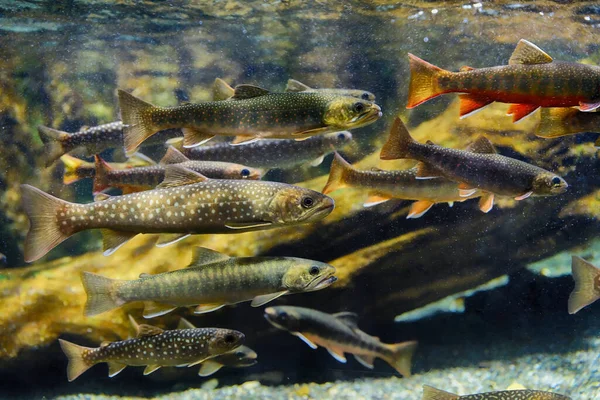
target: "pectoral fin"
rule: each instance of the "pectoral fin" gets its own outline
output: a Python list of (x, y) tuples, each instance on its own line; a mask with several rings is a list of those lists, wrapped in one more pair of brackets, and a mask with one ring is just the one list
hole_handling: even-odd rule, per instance
[(291, 333), (295, 336), (296, 336), (302, 340), (304, 342), (311, 348), (313, 349), (317, 349), (318, 346), (305, 336), (302, 334), (298, 332), (295, 332)]
[(209, 359), (209, 360), (203, 362), (198, 374), (200, 376), (204, 377), (209, 376), (215, 373), (223, 367), (223, 365), (215, 361)]
[(123, 370), (126, 368), (126, 365), (115, 362), (108, 362), (108, 370), (109, 368), (108, 376), (112, 378), (113, 377), (117, 375)]
[(477, 192), (478, 188), (473, 188), (469, 185), (463, 182), (458, 185), (459, 192), (459, 196), (462, 197), (469, 197)]
[(148, 301), (149, 302), (144, 302), (144, 306), (143, 317), (147, 319), (157, 317), (168, 313), (176, 309), (177, 307), (170, 305), (164, 304)]
[(367, 368), (372, 369), (374, 368), (374, 361), (375, 357), (370, 355), (358, 355), (354, 354), (355, 359), (361, 364)]
[(297, 140), (296, 136), (306, 136), (307, 138), (319, 134), (328, 132), (331, 129), (327, 127), (321, 127), (319, 128), (311, 129), (299, 132), (296, 132), (292, 134), (296, 139)]
[(324, 154), (311, 161), (310, 164), (311, 166), (315, 167), (321, 165), (324, 160), (325, 156)]
[(334, 348), (326, 348), (330, 355), (339, 362), (342, 363), (346, 363), (347, 361), (344, 355), (344, 351), (340, 349)]
[(406, 218), (409, 219), (414, 219), (419, 218), (425, 214), (435, 203), (430, 201), (424, 200), (420, 200), (412, 203), (408, 214)]
[(184, 239), (192, 235), (190, 234), (161, 234), (158, 239), (156, 243), (156, 247), (165, 247), (175, 243)]
[(194, 314), (200, 314), (212, 312), (217, 310), (225, 306), (225, 304), (213, 303), (211, 304), (202, 304), (197, 306), (194, 311)]
[(482, 212), (487, 213), (492, 210), (494, 203), (494, 194), (490, 193), (488, 193), (484, 195), (479, 199), (479, 207)]
[(108, 229), (102, 229), (101, 231), (103, 238), (103, 245), (104, 255), (107, 256), (111, 255), (128, 241), (138, 234), (136, 233), (119, 231)]
[(386, 195), (373, 193), (374, 194), (370, 194), (366, 201), (363, 203), (363, 207), (367, 208), (370, 207), (386, 202), (392, 199), (392, 197)]
[(289, 293), (289, 291), (285, 290), (287, 291), (284, 291), (268, 294), (256, 296), (252, 301), (251, 304), (252, 307), (259, 307), (277, 298)]
[(517, 122), (537, 110), (541, 106), (534, 104), (511, 104), (507, 112), (507, 115), (512, 115), (513, 119), (512, 118), (513, 122)]
[(225, 228), (226, 227), (233, 230), (239, 230), (256, 228), (261, 227), (266, 227), (272, 225), (272, 222), (268, 222), (267, 221), (263, 222), (228, 222), (225, 224)]
[(471, 115), (487, 106), (495, 100), (489, 98), (475, 95), (467, 94), (460, 94), (459, 97), (460, 105), (460, 109), (459, 114), (461, 119), (465, 118)]
[(522, 200), (526, 199), (532, 195), (534, 193), (531, 191), (528, 192), (522, 195), (515, 197), (515, 200), (519, 201)]
[(198, 129), (186, 127), (187, 128), (181, 128), (184, 136), (183, 141), (183, 148), (191, 148), (199, 146), (211, 140), (214, 136), (213, 134), (202, 131)]
[(600, 107), (600, 102), (589, 103), (581, 102), (579, 104), (580, 111), (587, 112), (593, 111)]
[(148, 365), (144, 370), (143, 374), (146, 375), (148, 375), (154, 372), (160, 368), (162, 367), (159, 365)]

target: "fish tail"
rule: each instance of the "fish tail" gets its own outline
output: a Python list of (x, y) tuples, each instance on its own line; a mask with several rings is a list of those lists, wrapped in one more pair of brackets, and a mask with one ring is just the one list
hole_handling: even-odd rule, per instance
[(60, 157), (60, 159), (64, 165), (63, 182), (66, 186), (82, 179), (78, 173), (79, 168), (83, 165), (85, 161), (66, 154)]
[(407, 108), (410, 109), (415, 107), (432, 98), (439, 96), (446, 92), (439, 86), (439, 77), (450, 73), (423, 60), (409, 53), (410, 78), (408, 100)]
[(64, 140), (69, 137), (69, 133), (44, 126), (38, 126), (38, 130), (40, 137), (44, 143), (44, 150), (43, 150), (45, 162), (45, 166), (47, 167), (51, 165), (64, 154), (71, 150), (64, 147)]
[(348, 173), (354, 169), (351, 164), (350, 164), (345, 160), (342, 157), (339, 153), (335, 152), (334, 160), (331, 165), (329, 174), (329, 178), (325, 186), (322, 191), (323, 194), (328, 194), (336, 190), (347, 186), (346, 180)]
[(91, 316), (96, 315), (119, 307), (125, 303), (122, 299), (119, 298), (117, 291), (118, 285), (121, 281), (109, 278), (89, 272), (83, 271), (81, 275), (82, 284), (87, 295), (87, 301), (85, 307), (85, 316)]
[(594, 302), (600, 298), (600, 270), (590, 263), (578, 256), (572, 256), (572, 274), (575, 284), (574, 290), (571, 293), (568, 302), (568, 308), (569, 314), (574, 314), (586, 306)]
[(411, 377), (411, 370), (412, 358), (418, 344), (416, 341), (409, 341), (400, 343), (388, 345), (392, 352), (392, 356), (388, 363), (397, 371), (404, 377)]
[(447, 392), (424, 384), (423, 389), (423, 393), (422, 400), (457, 400), (461, 397), (453, 393)]
[(52, 249), (65, 240), (75, 232), (66, 233), (62, 231), (57, 216), (58, 211), (69, 207), (71, 203), (64, 201), (42, 191), (30, 185), (25, 184), (21, 185), (22, 195), (22, 203), (26, 213), (30, 221), (30, 227), (25, 242), (24, 258), (26, 262), (31, 262), (40, 258), (46, 254)]
[(108, 173), (114, 169), (103, 159), (99, 155), (95, 155), (95, 173), (93, 185), (93, 194), (98, 194), (111, 186), (108, 180)]
[(138, 98), (122, 90), (118, 90), (118, 99), (121, 116), (124, 126), (124, 144), (127, 154), (131, 155), (142, 142), (160, 130), (152, 121), (151, 114), (157, 107)]
[(554, 138), (577, 133), (584, 131), (578, 129), (570, 124), (570, 119), (580, 112), (576, 109), (572, 108), (542, 108), (540, 115), (540, 121), (536, 130), (536, 135), (540, 137), (549, 138)]
[(60, 345), (68, 360), (67, 373), (69, 382), (74, 380), (96, 363), (88, 361), (84, 357), (84, 353), (87, 351), (91, 351), (95, 350), (92, 348), (81, 346), (59, 338)]
[(400, 118), (397, 117), (394, 122), (390, 130), (390, 134), (387, 141), (382, 148), (380, 154), (380, 159), (385, 160), (390, 160), (408, 158), (412, 158), (412, 147), (418, 144), (410, 135), (406, 127), (403, 123)]

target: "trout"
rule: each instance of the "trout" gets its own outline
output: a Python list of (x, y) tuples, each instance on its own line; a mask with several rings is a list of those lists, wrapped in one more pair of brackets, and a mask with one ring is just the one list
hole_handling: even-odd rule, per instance
[(507, 113), (513, 116), (513, 122), (518, 121), (541, 107), (564, 107), (579, 106), (581, 111), (592, 111), (600, 106), (600, 67), (570, 62), (555, 61), (537, 46), (521, 38), (509, 60), (508, 65), (476, 69), (469, 67), (463, 67), (460, 72), (452, 72), (441, 69), (409, 53), (409, 61), (411, 74), (407, 109), (413, 108), (430, 99), (446, 93), (459, 92), (460, 96), (460, 116), (464, 117), (494, 102), (511, 103)]
[(423, 395), (422, 400), (571, 400), (570, 397), (559, 394), (544, 391), (524, 389), (525, 390), (510, 390), (498, 391), (461, 396), (425, 385), (423, 387)]
[(375, 95), (372, 93), (364, 90), (356, 89), (347, 89), (325, 88), (318, 89), (310, 87), (298, 81), (293, 79), (289, 79), (286, 88), (286, 92), (317, 92), (322, 93), (335, 94), (354, 97), (373, 102), (375, 99)]
[(420, 161), (417, 167), (417, 179), (430, 179), (443, 177), (460, 183), (459, 187), (460, 195), (466, 197), (473, 195), (477, 189), (487, 192), (487, 199), (482, 202), (493, 205), (494, 195), (509, 196), (513, 197), (517, 200), (523, 200), (532, 195), (537, 196), (544, 196), (555, 195), (565, 192), (568, 186), (564, 179), (551, 172), (524, 162), (498, 154), (488, 139), (481, 137), (474, 142), (465, 150), (450, 149), (432, 144), (423, 145), (413, 139), (400, 119), (396, 118), (387, 141), (381, 151), (380, 158), (386, 160), (408, 158)]
[[(87, 161), (66, 154), (60, 157), (60, 159), (64, 166), (63, 179), (63, 184), (68, 185), (86, 178), (94, 178), (96, 171), (96, 166), (94, 162)], [(122, 170), (137, 167), (143, 167), (157, 164), (152, 159), (138, 152), (134, 154), (122, 163), (109, 163), (110, 168), (116, 170)]]
[(113, 280), (88, 272), (82, 272), (82, 281), (88, 297), (85, 311), (86, 315), (91, 316), (116, 308), (131, 302), (144, 302), (144, 318), (151, 318), (163, 315), (179, 307), (196, 306), (195, 313), (201, 314), (217, 310), (225, 306), (252, 300), (252, 307), (258, 307), (283, 295), (321, 290), (336, 281), (335, 268), (327, 264), (310, 260), (288, 257), (233, 257), (200, 247), (195, 249), (191, 262), (187, 268), (155, 275), (143, 274), (137, 280)]
[(83, 347), (65, 340), (59, 339), (61, 347), (68, 359), (67, 374), (70, 383), (95, 364), (107, 362), (109, 370), (109, 377), (114, 377), (128, 366), (146, 366), (143, 375), (147, 375), (165, 366), (192, 366), (197, 365), (207, 360), (238, 348), (243, 342), (245, 338), (243, 333), (233, 330), (217, 328), (202, 328), (167, 330), (145, 324), (137, 325), (137, 337), (127, 340), (101, 344), (98, 348)]
[[(540, 137), (549, 138), (554, 138), (586, 132), (600, 132), (600, 113), (596, 112), (581, 112), (574, 108), (546, 108), (541, 110), (540, 117), (540, 121), (536, 128), (536, 135)], [(595, 142), (595, 147), (600, 147), (600, 137)]]
[(54, 197), (29, 185), (22, 185), (23, 206), (30, 220), (30, 227), (25, 243), (24, 259), (28, 262), (37, 260), (74, 233), (90, 229), (101, 229), (103, 234), (105, 255), (110, 255), (138, 233), (168, 233), (177, 235), (160, 241), (162, 245), (169, 244), (193, 234), (214, 233), (238, 233), (318, 221), (328, 215), (335, 206), (331, 198), (314, 191), (283, 183), (248, 180), (227, 180), (211, 179), (176, 165), (166, 167), (165, 179), (158, 189), (121, 196), (103, 196), (102, 200), (89, 204), (71, 203)]
[(402, 375), (408, 378), (411, 374), (411, 362), (413, 354), (417, 346), (417, 342), (413, 341), (394, 344), (384, 344), (378, 338), (369, 335), (359, 329), (357, 325), (358, 314), (350, 312), (342, 312), (335, 314), (328, 314), (313, 309), (290, 306), (279, 306), (265, 308), (265, 318), (275, 327), (288, 331), (302, 340), (314, 350), (319, 346), (325, 347), (332, 356), (339, 362), (346, 363), (345, 353), (353, 354), (356, 360), (364, 366), (373, 370), (374, 358), (381, 358), (389, 364)]
[(372, 102), (348, 96), (318, 93), (275, 93), (259, 87), (248, 85), (240, 85), (235, 88), (234, 96), (228, 100), (207, 102), (170, 107), (158, 107), (145, 102), (122, 90), (118, 90), (119, 104), (123, 121), (127, 126), (124, 133), (125, 147), (128, 153), (132, 152), (144, 141), (159, 131), (172, 128), (182, 128), (185, 147), (192, 147), (204, 143), (217, 135), (226, 136), (237, 136), (236, 143), (244, 143), (264, 138), (271, 138), (303, 140), (311, 136), (361, 127), (374, 122), (381, 117), (381, 108)]
[(600, 298), (600, 269), (582, 258), (577, 256), (572, 256), (572, 276), (575, 282), (575, 286), (568, 300), (568, 310), (569, 314), (574, 314), (583, 308), (593, 303)]

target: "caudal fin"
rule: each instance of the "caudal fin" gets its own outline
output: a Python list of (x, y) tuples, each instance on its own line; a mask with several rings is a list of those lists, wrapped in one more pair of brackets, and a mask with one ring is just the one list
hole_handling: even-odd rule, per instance
[(157, 132), (162, 129), (153, 124), (151, 116), (152, 112), (156, 107), (122, 90), (118, 90), (118, 96), (119, 106), (124, 127), (124, 144), (127, 154), (131, 155), (142, 142)]
[(430, 99), (438, 96), (446, 92), (439, 87), (438, 79), (442, 75), (449, 74), (449, 72), (435, 66), (409, 53), (410, 78), (408, 99), (407, 108), (410, 109), (415, 107)]
[(108, 278), (92, 273), (83, 271), (81, 275), (81, 279), (87, 296), (87, 301), (85, 307), (85, 316), (92, 316), (120, 307), (124, 302), (117, 296), (116, 289), (121, 281)]
[(592, 264), (577, 256), (572, 256), (572, 275), (575, 282), (575, 288), (571, 293), (568, 302), (568, 310), (569, 314), (574, 314), (586, 306), (594, 302), (600, 298), (600, 269), (597, 268)]
[(67, 154), (60, 157), (60, 159), (64, 165), (63, 182), (66, 185), (68, 185), (87, 177), (89, 176), (81, 176), (79, 172), (80, 168), (88, 162)]
[(423, 393), (422, 400), (457, 400), (461, 397), (453, 393), (447, 392), (424, 384), (423, 389)]
[(51, 165), (64, 154), (72, 149), (65, 149), (64, 142), (67, 137), (68, 139), (69, 133), (43, 126), (38, 126), (38, 130), (40, 137), (44, 143), (43, 156), (45, 160), (45, 166), (47, 167)]
[(540, 115), (540, 121), (536, 130), (536, 135), (540, 137), (549, 138), (555, 138), (586, 131), (581, 129), (574, 122), (577, 115), (581, 112), (573, 108), (542, 108)]
[(113, 169), (107, 162), (98, 155), (95, 155), (95, 173), (93, 187), (93, 194), (98, 194), (111, 186), (108, 179), (108, 175)]
[(398, 116), (396, 118), (393, 124), (387, 141), (382, 148), (380, 154), (380, 159), (385, 160), (390, 160), (407, 158), (411, 158), (411, 146), (417, 144), (417, 143), (410, 135), (406, 127)]
[(385, 360), (404, 377), (411, 377), (411, 372), (412, 358), (418, 344), (416, 341), (410, 341), (394, 344), (389, 345), (393, 353), (392, 360)]
[(72, 204), (64, 201), (42, 191), (30, 185), (25, 184), (21, 185), (22, 195), (22, 203), (26, 213), (30, 221), (30, 227), (25, 241), (24, 258), (26, 262), (31, 262), (40, 258), (46, 254), (52, 249), (76, 232), (66, 233), (62, 232), (57, 216), (60, 209), (64, 210)]
[(325, 186), (322, 191), (323, 194), (328, 194), (336, 190), (347, 186), (346, 180), (348, 173), (354, 169), (351, 164), (350, 164), (345, 160), (342, 157), (339, 153), (335, 152), (335, 156), (331, 165), (329, 174), (329, 178)]
[(70, 383), (95, 364), (96, 363), (86, 359), (85, 356), (86, 352), (95, 350), (94, 349), (75, 344), (59, 338), (60, 345), (68, 360), (67, 375)]

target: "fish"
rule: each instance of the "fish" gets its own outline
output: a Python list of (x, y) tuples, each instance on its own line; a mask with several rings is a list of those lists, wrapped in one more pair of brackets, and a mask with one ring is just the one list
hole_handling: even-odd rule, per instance
[(181, 140), (172, 144), (190, 159), (210, 161), (227, 160), (231, 162), (243, 164), (256, 168), (268, 169), (281, 168), (290, 168), (307, 163), (312, 166), (319, 166), (328, 154), (349, 144), (354, 139), (349, 130), (311, 137), (303, 141), (298, 141), (291, 139), (266, 139), (247, 144), (243, 146), (233, 146), (228, 143), (219, 143), (209, 146), (201, 146), (190, 148), (184, 148)]
[(310, 87), (298, 81), (293, 79), (289, 79), (286, 88), (286, 92), (311, 92), (328, 93), (354, 97), (373, 102), (375, 99), (375, 95), (369, 91), (357, 89), (347, 89), (325, 88), (318, 89)]
[[(96, 171), (96, 167), (95, 162), (91, 162), (74, 157), (68, 154), (64, 154), (60, 159), (64, 166), (63, 179), (63, 184), (68, 185), (83, 179), (90, 178), (94, 178)], [(157, 164), (152, 159), (138, 152), (134, 154), (122, 163), (109, 163), (110, 168), (116, 170), (120, 170), (138, 167), (143, 167)]]
[(569, 297), (568, 304), (568, 310), (569, 314), (574, 314), (583, 308), (597, 301), (600, 297), (600, 269), (582, 258), (578, 256), (572, 256), (572, 274), (575, 284), (575, 286)]
[(466, 197), (478, 190), (487, 192), (481, 202), (493, 205), (495, 195), (514, 197), (517, 200), (523, 200), (531, 196), (545, 196), (556, 195), (566, 192), (568, 185), (565, 180), (556, 174), (525, 162), (498, 154), (490, 141), (484, 137), (479, 138), (464, 150), (446, 148), (430, 143), (424, 145), (417, 142), (413, 139), (400, 119), (396, 117), (388, 139), (381, 150), (380, 158), (386, 160), (408, 158), (418, 160), (417, 169), (417, 179), (430, 179), (443, 177), (460, 183), (459, 187), (460, 195)]
[(127, 126), (124, 133), (125, 147), (128, 154), (132, 152), (144, 141), (159, 131), (172, 128), (182, 128), (185, 147), (193, 147), (204, 143), (216, 136), (237, 136), (235, 143), (240, 144), (267, 138), (291, 139), (302, 140), (315, 135), (361, 127), (374, 122), (382, 116), (381, 109), (376, 103), (352, 97), (318, 93), (276, 93), (253, 85), (238, 85), (232, 98), (226, 100), (189, 104), (173, 107), (157, 107), (138, 98), (122, 90), (118, 90), (119, 105), (123, 121)]
[(220, 233), (238, 233), (318, 221), (331, 213), (334, 207), (333, 199), (312, 190), (283, 183), (248, 180), (209, 179), (202, 175), (176, 165), (166, 166), (165, 179), (157, 189), (120, 196), (99, 195), (96, 202), (88, 204), (71, 203), (55, 197), (27, 184), (21, 185), (23, 206), (30, 221), (30, 226), (25, 242), (24, 258), (26, 262), (36, 261), (74, 233), (90, 229), (101, 229), (104, 241), (104, 254), (109, 255), (139, 233), (157, 233), (176, 234), (174, 239), (170, 234), (167, 240), (158, 240), (164, 246), (193, 234)]
[[(69, 133), (44, 126), (38, 126), (38, 131), (43, 142), (45, 143), (43, 151), (46, 166), (50, 166), (62, 156), (73, 151), (81, 151), (83, 156), (90, 157), (107, 149), (123, 147), (123, 130), (124, 126), (121, 120), (85, 129), (75, 133)], [(169, 139), (183, 135), (181, 131), (176, 129), (162, 131), (145, 144), (148, 145), (163, 143)]]
[(147, 190), (154, 188), (164, 181), (166, 165), (173, 164), (196, 172), (213, 179), (246, 179), (257, 180), (262, 177), (262, 171), (257, 169), (238, 164), (218, 161), (194, 161), (190, 160), (173, 147), (169, 147), (160, 165), (156, 165), (118, 170), (113, 168), (97, 154), (95, 158), (95, 165), (94, 194), (99, 193), (111, 187), (118, 188), (125, 194)]
[(570, 397), (560, 394), (537, 390), (523, 389), (498, 391), (467, 395), (460, 396), (453, 393), (447, 392), (424, 384), (422, 400), (571, 400)]
[(441, 69), (409, 53), (409, 60), (411, 73), (407, 108), (411, 109), (430, 99), (446, 93), (458, 92), (460, 100), (460, 117), (465, 117), (494, 102), (511, 103), (507, 113), (513, 116), (513, 122), (518, 121), (542, 107), (564, 107), (579, 106), (581, 111), (592, 111), (600, 106), (600, 67), (570, 62), (555, 61), (536, 45), (521, 38), (512, 54), (507, 65), (484, 68), (463, 67), (459, 72), (452, 72)]
[(88, 297), (84, 314), (91, 316), (114, 309), (131, 302), (144, 302), (144, 318), (151, 318), (163, 315), (179, 307), (196, 306), (195, 313), (201, 314), (217, 310), (225, 306), (252, 300), (252, 307), (258, 307), (283, 295), (321, 290), (329, 286), (337, 280), (334, 267), (325, 263), (293, 257), (231, 257), (209, 249), (199, 247), (194, 249), (192, 260), (187, 268), (154, 275), (143, 274), (137, 280), (114, 280), (88, 272), (82, 272), (82, 282)]
[[(482, 196), (481, 191), (476, 191), (465, 198), (460, 196), (457, 182), (442, 178), (425, 180), (416, 178), (418, 168), (396, 171), (388, 171), (377, 169), (369, 170), (359, 170), (355, 168), (336, 152), (330, 169), (329, 178), (321, 193), (328, 194), (341, 188), (352, 187), (368, 189), (371, 193), (364, 206), (369, 207), (385, 202), (392, 199), (416, 200), (411, 206), (407, 218), (421, 218), (434, 204), (444, 202), (452, 206), (454, 202), (462, 202), (468, 199)], [(489, 209), (482, 208), (486, 213)]]
[(128, 366), (145, 366), (144, 375), (148, 375), (162, 367), (173, 366), (195, 366), (207, 360), (233, 350), (242, 345), (245, 338), (244, 334), (235, 330), (216, 328), (201, 328), (166, 330), (150, 325), (140, 324), (135, 338), (109, 343), (105, 342), (96, 348), (84, 347), (59, 338), (59, 343), (68, 360), (67, 376), (70, 383), (95, 364), (107, 362), (109, 370), (109, 377), (114, 377)]
[[(582, 112), (574, 108), (543, 108), (540, 114), (540, 122), (537, 124), (535, 134), (540, 137), (547, 138), (554, 138), (586, 132), (600, 132), (600, 113), (596, 112)], [(600, 137), (595, 142), (595, 147), (600, 147)]]
[(346, 363), (345, 353), (353, 354), (356, 360), (367, 368), (373, 369), (374, 358), (381, 358), (402, 375), (406, 377), (411, 376), (411, 365), (413, 354), (417, 346), (417, 341), (411, 341), (394, 344), (384, 344), (377, 337), (371, 336), (360, 330), (357, 325), (358, 315), (351, 312), (342, 312), (334, 314), (329, 314), (313, 309), (291, 306), (266, 307), (264, 316), (274, 327), (288, 331), (302, 340), (310, 347), (315, 349), (319, 346), (325, 347), (336, 360), (342, 363)]

